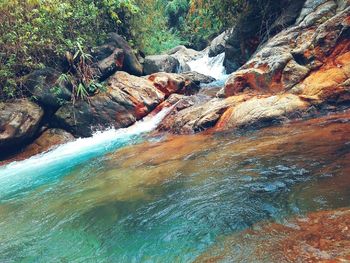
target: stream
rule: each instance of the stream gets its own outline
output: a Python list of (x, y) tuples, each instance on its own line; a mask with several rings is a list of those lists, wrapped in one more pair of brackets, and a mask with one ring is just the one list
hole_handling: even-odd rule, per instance
[[(306, 121), (297, 121), (281, 126), (277, 126), (243, 134), (235, 133), (202, 134), (187, 136), (175, 136), (151, 132), (170, 110), (167, 109), (126, 129), (100, 132), (90, 138), (80, 139), (24, 161), (16, 162), (0, 167), (0, 262), (192, 262), (220, 238), (236, 233), (263, 221), (283, 223), (288, 218), (314, 211), (350, 207), (350, 114), (347, 112)], [(251, 259), (247, 254), (244, 262), (260, 262), (258, 258)]]

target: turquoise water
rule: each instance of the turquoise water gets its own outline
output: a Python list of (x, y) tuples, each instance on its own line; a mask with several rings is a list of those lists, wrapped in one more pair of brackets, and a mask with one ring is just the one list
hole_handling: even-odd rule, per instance
[[(0, 262), (191, 262), (202, 253), (220, 237), (231, 234), (265, 220), (282, 222), (286, 218), (311, 211), (350, 206), (349, 162), (350, 152), (350, 126), (348, 119), (340, 118), (335, 120), (268, 129), (243, 136), (231, 134), (219, 134), (214, 136), (160, 137), (148, 137), (139, 132), (127, 132), (111, 144), (109, 139), (80, 142), (79, 146), (85, 145), (85, 150), (77, 149), (78, 143), (65, 146), (72, 150), (69, 155), (60, 147), (55, 154), (50, 153), (0, 169)], [(146, 131), (156, 124), (148, 125)]]

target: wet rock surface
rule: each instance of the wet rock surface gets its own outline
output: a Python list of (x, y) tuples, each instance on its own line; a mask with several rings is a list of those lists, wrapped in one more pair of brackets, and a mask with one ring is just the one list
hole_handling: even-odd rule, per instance
[(41, 134), (36, 140), (26, 147), (18, 154), (11, 158), (10, 158), (3, 162), (0, 162), (0, 166), (14, 161), (18, 161), (26, 159), (38, 154), (48, 151), (61, 144), (67, 143), (68, 142), (74, 140), (74, 136), (66, 131), (59, 129), (48, 129)]

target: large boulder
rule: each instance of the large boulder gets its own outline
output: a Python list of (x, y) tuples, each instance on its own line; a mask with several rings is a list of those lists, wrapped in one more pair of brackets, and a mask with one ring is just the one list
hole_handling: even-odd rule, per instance
[(233, 28), (228, 31), (225, 38), (225, 59), (224, 64), (228, 73), (231, 73), (236, 70), (246, 62), (254, 53), (261, 43), (265, 42), (273, 35), (294, 23), (305, 1), (306, 0), (283, 0), (279, 1), (263, 0), (256, 3), (258, 1), (248, 1), (247, 5), (237, 20)]
[(36, 134), (40, 128), (40, 124), (44, 114), (43, 110), (36, 104), (26, 99), (22, 99), (11, 102), (0, 103), (0, 155), (4, 156), (11, 152), (14, 148), (12, 147), (19, 147), (24, 143), (31, 140)]
[(184, 97), (177, 102), (172, 110), (159, 126), (158, 131), (168, 131), (177, 134), (190, 134), (203, 131), (210, 128), (214, 127), (224, 112), (229, 108), (245, 100), (245, 96), (226, 98), (228, 99), (220, 99), (216, 98), (211, 100), (207, 97), (201, 98), (203, 97), (194, 96), (190, 97)]
[(60, 73), (54, 69), (50, 68), (44, 68), (46, 69), (36, 70), (31, 73), (27, 75), (23, 78), (23, 84), (26, 89), (35, 100), (42, 106), (46, 109), (57, 109), (64, 103), (70, 100), (72, 95), (69, 88), (69, 84), (59, 80)]
[(264, 97), (255, 97), (231, 107), (227, 110), (216, 126), (220, 129), (263, 127), (283, 121), (289, 118), (294, 118), (300, 116), (309, 109), (310, 105), (309, 103), (296, 95), (288, 94), (280, 95)]
[(144, 75), (148, 75), (159, 72), (175, 73), (178, 72), (180, 64), (178, 60), (174, 57), (169, 55), (153, 55), (151, 56), (147, 56), (145, 57), (144, 66)]
[[(140, 76), (141, 76), (143, 72), (143, 68), (133, 50), (129, 45), (127, 41), (121, 36), (115, 33), (111, 33), (106, 43), (106, 45), (104, 45), (106, 52), (103, 59), (105, 59), (111, 56), (115, 50), (117, 48), (123, 50), (124, 54), (124, 56), (122, 70), (127, 72), (133, 75)], [(106, 54), (110, 54), (107, 57)]]
[(184, 46), (178, 46), (174, 48), (167, 52), (168, 55), (170, 55), (178, 60), (180, 65), (179, 66), (178, 72), (184, 72), (191, 71), (191, 69), (189, 65), (188, 66), (188, 62), (193, 60), (199, 56), (200, 56), (201, 52), (199, 52), (193, 49), (187, 48)]
[(98, 94), (92, 97), (87, 101), (77, 101), (74, 106), (71, 102), (63, 106), (55, 113), (55, 121), (57, 126), (69, 131), (76, 136), (82, 136), (84, 137), (91, 136), (95, 130), (104, 129), (111, 127), (120, 128), (127, 127), (145, 116), (151, 111), (160, 103), (165, 99), (165, 94), (156, 88), (149, 80), (130, 75), (125, 72), (118, 72), (107, 80), (107, 91)]
[(193, 95), (197, 93), (201, 89), (200, 85), (202, 82), (205, 83), (212, 80), (212, 78), (206, 76), (196, 72), (181, 73), (181, 74), (160, 72), (145, 77), (152, 82), (154, 86), (160, 90), (167, 96), (174, 93), (188, 95)]
[(93, 67), (94, 71), (94, 75), (101, 81), (103, 81), (112, 75), (117, 71), (123, 69), (124, 65), (125, 54), (124, 50), (119, 48), (115, 48), (109, 45), (104, 45), (106, 46), (101, 46), (94, 49), (94, 63)]
[[(337, 79), (332, 86), (334, 90), (345, 80), (348, 73), (348, 68), (346, 60), (347, 56), (346, 53), (350, 51), (350, 3), (343, 4), (341, 9), (333, 0), (320, 0), (317, 5), (312, 1), (307, 1), (295, 25), (285, 30), (278, 34), (261, 47), (257, 53), (239, 70), (230, 75), (226, 83), (224, 91), (225, 96), (230, 96), (239, 94), (242, 92), (267, 93), (287, 92), (305, 79), (310, 74), (314, 76), (318, 70), (322, 75), (327, 69), (328, 73), (324, 75), (325, 80), (327, 74), (338, 72)], [(304, 93), (299, 89), (303, 87), (299, 85), (298, 90), (299, 94)], [(304, 94), (309, 95), (312, 94), (306, 90)], [(319, 88), (326, 88), (325, 85), (319, 85)], [(328, 81), (327, 90), (331, 88)], [(310, 86), (309, 82), (306, 86)]]

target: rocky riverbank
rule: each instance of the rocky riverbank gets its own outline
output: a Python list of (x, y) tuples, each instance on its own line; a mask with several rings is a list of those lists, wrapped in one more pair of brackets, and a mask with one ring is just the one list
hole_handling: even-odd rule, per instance
[[(216, 55), (220, 52), (225, 52), (225, 65), (239, 65), (238, 61), (231, 61), (234, 44), (232, 39), (244, 25), (247, 32), (252, 32), (245, 20), (238, 21), (234, 28), (217, 37), (206, 50), (199, 52), (180, 46), (163, 55), (142, 58), (139, 54), (135, 54), (126, 41), (116, 34), (112, 34), (106, 44), (94, 49), (93, 54), (96, 75), (105, 86), (104, 90), (84, 100), (70, 102), (71, 93), (69, 85), (60, 82), (62, 92), (52, 92), (52, 88), (57, 84), (57, 73), (50, 69), (34, 72), (25, 78), (24, 82), (35, 98), (34, 102), (24, 99), (0, 104), (2, 110), (0, 114), (0, 140), (1, 158), (7, 158), (37, 140), (44, 144), (43, 136), (52, 129), (59, 129), (69, 133), (75, 137), (90, 136), (95, 131), (111, 127), (118, 128), (127, 127), (160, 107), (177, 104), (174, 108), (158, 127), (158, 131), (179, 134), (189, 134), (209, 130), (214, 131), (252, 129), (284, 122), (291, 119), (314, 117), (330, 112), (346, 109), (350, 103), (350, 2), (342, 0), (326, 0), (314, 1), (309, 0), (287, 4), (287, 9), (276, 18), (276, 22), (285, 19), (290, 12), (294, 12), (283, 28), (279, 27), (271, 33), (268, 39), (262, 39), (250, 59), (230, 75), (221, 91), (215, 94), (207, 87), (202, 89), (200, 84), (209, 83), (214, 79), (195, 73), (175, 73), (181, 71), (191, 70), (187, 63), (206, 54)], [(254, 35), (246, 33), (246, 42)], [(50, 146), (41, 148), (47, 150)]]

